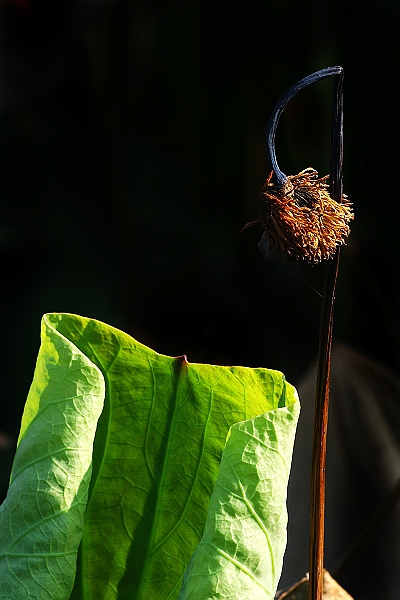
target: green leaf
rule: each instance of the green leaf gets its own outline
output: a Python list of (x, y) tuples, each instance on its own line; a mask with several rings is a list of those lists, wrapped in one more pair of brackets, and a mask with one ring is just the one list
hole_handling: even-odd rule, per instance
[[(96, 419), (85, 416), (87, 427), (95, 436), (93, 448), (93, 466), (81, 543), (79, 547), (75, 582), (70, 600), (171, 600), (177, 598), (185, 569), (203, 533), (209, 502), (217, 477), (226, 437), (231, 426), (265, 412), (292, 404), (296, 394), (280, 372), (270, 370), (191, 364), (183, 357), (172, 358), (158, 354), (117, 329), (94, 320), (66, 314), (51, 314), (44, 317), (44, 326), (48, 336), (56, 336), (97, 375), (98, 386), (103, 378), (105, 385), (104, 408), (96, 427)], [(29, 400), (23, 421), (20, 446), (29, 437), (29, 454), (37, 456), (35, 440), (42, 442), (56, 428), (49, 417), (37, 424), (37, 433), (30, 435), (39, 401)], [(35, 379), (46, 390), (46, 374), (53, 358), (41, 349)], [(75, 410), (74, 394), (68, 391), (71, 435), (76, 433), (72, 422), (83, 409)], [(46, 589), (59, 586), (50, 566), (43, 574)], [(78, 533), (68, 546), (71, 556), (70, 567), (75, 564), (74, 550), (79, 540)], [(77, 470), (65, 465), (65, 480), (58, 483), (62, 487)], [(21, 582), (34, 578), (38, 575), (32, 570), (21, 575)], [(41, 508), (31, 518), (40, 529)], [(70, 598), (65, 585), (56, 598)], [(70, 582), (70, 573), (64, 565), (60, 571)], [(72, 364), (69, 379), (78, 376), (76, 367)], [(9, 535), (11, 545), (15, 526), (11, 523)], [(76, 521), (77, 532), (82, 525), (81, 514)], [(9, 509), (5, 507), (6, 520), (12, 521)], [(84, 510), (84, 498), (76, 503)], [(32, 474), (32, 497), (36, 493)], [(52, 492), (50, 483), (44, 494)], [(38, 593), (37, 598), (49, 598)]]
[(286, 493), (296, 426), (299, 412), (299, 401), (283, 408), (279, 408), (233, 426), (223, 454), (218, 479), (210, 503), (204, 535), (193, 556), (186, 572), (179, 600), (229, 599), (234, 600), (270, 600), (274, 598), (282, 567), (283, 556), (286, 545), (286, 528), (287, 522)]
[(42, 327), (42, 341), (34, 377), (26, 404), (7, 497), (0, 509), (0, 598), (30, 598), (60, 600), (68, 598), (74, 582), (78, 546), (81, 540), (91, 469), (93, 440), (97, 421), (103, 407), (104, 393), (104, 379), (96, 366), (44, 320)]
[(191, 556), (202, 535), (210, 497), (217, 478), (221, 456), (230, 425), (292, 402), (295, 392), (280, 372), (270, 370), (190, 364), (183, 357), (173, 358), (160, 355), (117, 330), (96, 321), (69, 315), (50, 315), (51, 322), (100, 368), (106, 381), (106, 399), (95, 440), (93, 475), (75, 588), (72, 597), (87, 600), (126, 598), (160, 600), (177, 598), (183, 574)]

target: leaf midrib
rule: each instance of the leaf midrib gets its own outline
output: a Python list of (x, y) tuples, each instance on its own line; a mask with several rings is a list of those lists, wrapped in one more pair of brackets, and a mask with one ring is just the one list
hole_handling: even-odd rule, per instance
[[(177, 416), (177, 406), (178, 390), (180, 385), (183, 365), (187, 363), (183, 356), (178, 366), (179, 371), (175, 373), (175, 380), (172, 392), (173, 413), (170, 422), (163, 460), (161, 475), (157, 489), (157, 499), (155, 507), (154, 518), (152, 521), (152, 525), (143, 569), (139, 585), (136, 594), (136, 599), (139, 600), (143, 597), (145, 588), (148, 582), (148, 577), (151, 566), (151, 559), (155, 549), (154, 544), (159, 518), (159, 512), (162, 496), (162, 490), (166, 476), (169, 459), (170, 450)], [(152, 366), (150, 363), (150, 368), (154, 376)]]
[(186, 504), (177, 522), (172, 528), (157, 545), (153, 548), (153, 552), (154, 552), (165, 543), (177, 528), (182, 521), (187, 509), (193, 493), (194, 488), (197, 482), (201, 466), (204, 453), (205, 443), (206, 438), (207, 434), (207, 429), (211, 414), (213, 406), (213, 397), (214, 391), (211, 387), (209, 409), (207, 417), (204, 428), (204, 432), (202, 442), (201, 451), (198, 462), (195, 475), (193, 479), (192, 483)]

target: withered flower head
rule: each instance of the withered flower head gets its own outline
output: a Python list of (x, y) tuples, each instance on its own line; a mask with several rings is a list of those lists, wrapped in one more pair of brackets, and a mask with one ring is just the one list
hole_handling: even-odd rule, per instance
[(336, 251), (339, 245), (343, 244), (350, 232), (349, 223), (354, 217), (351, 204), (344, 195), (341, 204), (331, 198), (328, 191), (327, 176), (318, 179), (318, 172), (310, 167), (296, 175), (288, 176), (285, 183), (281, 186), (276, 186), (272, 181), (272, 171), (264, 186), (261, 197), (263, 206), (260, 212), (259, 219), (266, 233), (267, 239), (272, 251), (283, 257), (287, 262), (304, 261), (314, 264), (331, 257)]
[(314, 264), (333, 256), (340, 245), (344, 243), (350, 232), (349, 223), (354, 217), (351, 204), (341, 190), (342, 185), (341, 164), (342, 158), (343, 116), (340, 85), (335, 92), (335, 102), (331, 146), (331, 167), (332, 179), (331, 190), (328, 192), (327, 176), (319, 178), (316, 170), (308, 168), (296, 175), (286, 176), (279, 168), (276, 157), (275, 146), (275, 138), (278, 121), (284, 109), (292, 98), (305, 87), (317, 81), (333, 75), (342, 78), (342, 66), (324, 68), (304, 78), (287, 90), (274, 107), (268, 124), (266, 144), (267, 156), (272, 169), (262, 191), (262, 206), (258, 220), (247, 224), (243, 230), (255, 222), (260, 222), (265, 230), (261, 241), (258, 246), (266, 260), (288, 264), (303, 261)]

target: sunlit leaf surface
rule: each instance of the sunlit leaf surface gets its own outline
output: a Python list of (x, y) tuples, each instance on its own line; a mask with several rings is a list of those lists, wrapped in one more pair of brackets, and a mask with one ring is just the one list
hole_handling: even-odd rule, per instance
[[(203, 533), (210, 497), (217, 479), (221, 456), (229, 429), (233, 425), (269, 411), (294, 404), (295, 392), (279, 371), (191, 364), (184, 357), (172, 358), (158, 354), (116, 329), (97, 321), (67, 314), (51, 314), (44, 317), (44, 329), (49, 339), (55, 338), (81, 361), (64, 358), (67, 380), (76, 381), (76, 388), (65, 392), (69, 404), (65, 414), (46, 417), (42, 422), (35, 416), (45, 395), (49, 403), (61, 404), (54, 387), (50, 386), (48, 374), (53, 364), (56, 373), (60, 358), (51, 356), (44, 350), (49, 341), (44, 338), (31, 392), (22, 426), (21, 440), (14, 467), (13, 491), (1, 511), (8, 528), (8, 542), (3, 542), (3, 570), (7, 571), (10, 548), (14, 548), (16, 530), (25, 517), (10, 510), (10, 501), (21, 502), (22, 490), (15, 488), (23, 444), (27, 443), (28, 463), (37, 460), (42, 445), (49, 464), (55, 465), (60, 449), (48, 441), (60, 422), (64, 432), (59, 436), (61, 441), (81, 435), (94, 436), (93, 469), (83, 527), (83, 537), (79, 546), (86, 497), (83, 483), (70, 498), (68, 506), (79, 507), (79, 518), (74, 519), (76, 534), (64, 535), (64, 546), (57, 545), (57, 557), (44, 554), (43, 563), (37, 565), (38, 555), (35, 528), (42, 532), (45, 523), (50, 532), (45, 539), (63, 539), (58, 522), (35, 501), (42, 481), (32, 472), (29, 494), (36, 509), (28, 509), (32, 523), (26, 523), (26, 538), (35, 557), (18, 577), (23, 586), (26, 579), (38, 580), (44, 591), (36, 598), (69, 598), (68, 588), (75, 565), (76, 550), (79, 545), (75, 585), (70, 596), (71, 600), (113, 599), (162, 600), (177, 598), (185, 569)], [(78, 470), (66, 460), (55, 487), (47, 478), (42, 500), (46, 507), (48, 494), (61, 506), (68, 494), (66, 490)], [(98, 412), (85, 397), (91, 393), (101, 405), (103, 385), (105, 389), (104, 409), (97, 424)], [(81, 462), (86, 478), (90, 476), (91, 441), (85, 441), (86, 462)], [(88, 369), (92, 375), (94, 388), (86, 388)], [(56, 569), (51, 565), (61, 552), (65, 555)], [(68, 581), (62, 590), (58, 582), (63, 578)], [(80, 397), (85, 398), (85, 411), (79, 402)]]
[(0, 599), (12, 598), (20, 600), (24, 598), (63, 600), (69, 597), (74, 581), (78, 546), (81, 540), (91, 472), (93, 442), (97, 421), (103, 407), (104, 395), (104, 379), (97, 367), (70, 342), (57, 332), (44, 320), (42, 327), (42, 341), (34, 377), (25, 406), (18, 446), (11, 475), (11, 482), (7, 497), (0, 509)]
[(236, 600), (270, 600), (274, 598), (282, 567), (283, 554), (286, 546), (286, 527), (287, 523), (286, 492), (296, 426), (299, 410), (299, 403), (295, 402), (233, 426), (223, 454), (218, 479), (210, 503), (207, 520), (203, 537), (195, 552), (187, 571), (179, 600), (231, 599)]

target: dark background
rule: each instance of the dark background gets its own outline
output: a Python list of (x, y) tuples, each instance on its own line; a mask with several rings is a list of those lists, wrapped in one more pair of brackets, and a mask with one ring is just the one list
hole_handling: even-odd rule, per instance
[[(264, 145), (267, 122), (275, 102), (291, 84), (319, 68), (340, 64), (345, 70), (345, 191), (353, 202), (356, 216), (349, 241), (342, 253), (335, 319), (335, 339), (397, 373), (400, 359), (398, 300), (399, 124), (398, 110), (400, 7), (397, 1), (297, 1), (231, 3), (202, 1), (46, 0), (0, 0), (0, 231), (1, 291), (0, 295), (2, 392), (1, 423), (3, 446), (13, 448), (39, 345), (40, 317), (46, 312), (71, 312), (96, 318), (122, 329), (159, 352), (170, 355), (188, 354), (188, 361), (279, 368), (295, 386), (316, 359), (323, 266), (289, 268), (265, 263), (256, 247), (262, 232), (258, 223), (239, 235), (242, 225), (258, 217), (260, 191), (268, 174)], [(328, 173), (332, 81), (326, 80), (305, 90), (287, 107), (278, 127), (277, 154), (281, 169), (291, 175), (311, 165), (323, 175)], [(3, 482), (7, 480), (11, 450), (4, 450)]]

